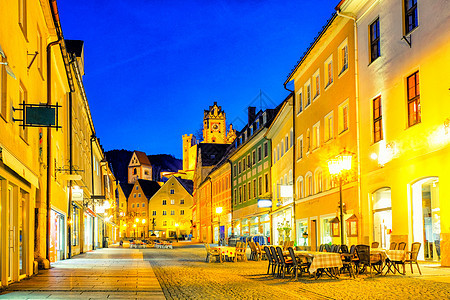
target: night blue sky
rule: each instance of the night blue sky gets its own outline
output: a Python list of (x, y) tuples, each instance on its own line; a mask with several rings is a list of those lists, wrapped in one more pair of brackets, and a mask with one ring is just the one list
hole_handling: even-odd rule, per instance
[[(170, 154), (182, 158), (182, 134), (195, 133), (202, 127), (203, 110), (217, 101), (227, 113), (227, 123), (231, 122), (236, 129), (241, 130), (247, 117), (245, 108), (250, 105), (265, 108), (277, 106), (288, 94), (282, 85), (296, 63), (332, 14), (338, 1), (314, 0), (280, 1), (223, 1), (99, 0), (58, 0), (58, 6), (65, 39), (84, 39), (85, 69), (84, 83), (97, 134), (105, 150), (119, 149), (138, 150), (151, 154)], [(260, 89), (264, 95), (260, 101)]]

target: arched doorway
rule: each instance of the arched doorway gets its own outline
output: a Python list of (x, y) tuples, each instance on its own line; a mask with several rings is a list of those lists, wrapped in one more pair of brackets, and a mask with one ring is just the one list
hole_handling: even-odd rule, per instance
[(413, 232), (413, 242), (420, 242), (422, 246), (419, 253), (418, 259), (440, 261), (440, 216), (439, 193), (439, 177), (428, 177), (415, 182), (411, 187), (412, 202)]
[(381, 188), (376, 191), (372, 194), (373, 216), (373, 240), (379, 242), (381, 247), (385, 249), (389, 249), (390, 241), (390, 235), (392, 228), (392, 218), (391, 195), (391, 188)]

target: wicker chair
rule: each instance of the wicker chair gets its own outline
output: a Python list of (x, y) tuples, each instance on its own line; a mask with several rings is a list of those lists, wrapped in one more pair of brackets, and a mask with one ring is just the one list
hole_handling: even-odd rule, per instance
[(368, 268), (371, 276), (372, 274), (372, 268), (379, 273), (381, 272), (382, 260), (381, 255), (377, 255), (376, 257), (371, 257), (370, 252), (370, 247), (367, 245), (357, 245), (356, 248), (357, 259), (353, 259), (353, 261), (356, 265), (357, 273), (359, 274), (366, 273)]
[(280, 269), (280, 264), (281, 264), (276, 251), (275, 247), (270, 247), (271, 254), (273, 259), (274, 259), (275, 265), (275, 266), (273, 274), (274, 276), (279, 277)]
[(391, 241), (389, 250), (395, 250), (397, 245), (397, 243), (396, 242), (392, 242)]
[[(276, 247), (277, 254), (278, 254), (279, 267), (278, 271), (280, 276), (282, 273), (282, 277), (285, 278), (285, 273), (289, 273), (291, 270), (293, 266), (293, 260), (291, 259), (285, 259), (285, 257), (283, 255), (283, 249), (280, 247)], [(295, 260), (295, 255), (294, 258)]]
[(215, 257), (217, 262), (217, 260), (222, 263), (222, 256), (220, 252), (220, 250), (216, 249), (212, 249), (209, 244), (205, 243), (205, 247), (207, 254), (206, 258), (206, 262), (211, 262), (211, 258), (214, 257)]
[(267, 274), (271, 273), (270, 272), (270, 269), (272, 269), (272, 275), (274, 275), (276, 263), (270, 252), (270, 248), (268, 246), (264, 246), (264, 249), (263, 247), (266, 256), (269, 262), (268, 267)]
[(398, 245), (398, 250), (405, 250), (406, 248), (406, 244), (407, 246), (406, 242), (400, 242)]
[(379, 242), (374, 241), (373, 243), (372, 241), (371, 247), (372, 249), (380, 247), (379, 246)]
[(259, 257), (259, 259), (264, 260), (268, 259), (267, 258), (265, 252), (263, 251), (263, 247), (258, 243), (260, 242), (256, 242), (256, 247), (257, 253)]
[(412, 275), (413, 273), (413, 268), (412, 264), (415, 263), (419, 271), (420, 276), (421, 275), (421, 271), (418, 263), (417, 260), (418, 253), (420, 249), (421, 245), (421, 243), (419, 242), (413, 242), (411, 246), (411, 251), (407, 251), (409, 258), (406, 259), (403, 266), (404, 272), (405, 274), (405, 264), (409, 263), (410, 265)]
[(319, 250), (317, 251), (321, 252), (324, 252), (325, 248), (325, 246), (326, 245), (322, 244), (319, 246)]

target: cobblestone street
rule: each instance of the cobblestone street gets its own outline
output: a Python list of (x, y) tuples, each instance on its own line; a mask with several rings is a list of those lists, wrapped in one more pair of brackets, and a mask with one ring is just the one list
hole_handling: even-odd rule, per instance
[(256, 262), (252, 261), (245, 262), (205, 263), (205, 246), (184, 244), (173, 249), (141, 249), (115, 248), (103, 249), (77, 256), (73, 259), (57, 262), (51, 270), (41, 271), (39, 275), (12, 285), (0, 295), (0, 299), (167, 299), (275, 299), (279, 297), (297, 299), (450, 299), (450, 269), (431, 265), (421, 264), (422, 276), (415, 272), (412, 276), (408, 265), (406, 276), (396, 275), (365, 277), (360, 275), (357, 279), (350, 279), (344, 276), (337, 280), (325, 277), (317, 280), (303, 277), (297, 282), (289, 276), (285, 279), (276, 279), (266, 274), (267, 268), (267, 261)]

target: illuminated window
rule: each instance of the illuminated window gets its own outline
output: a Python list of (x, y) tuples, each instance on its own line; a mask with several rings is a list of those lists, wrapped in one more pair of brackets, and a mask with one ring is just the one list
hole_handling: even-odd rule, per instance
[(317, 70), (315, 74), (313, 76), (313, 87), (314, 99), (316, 99), (320, 94), (320, 70)]
[(413, 74), (407, 78), (407, 89), (408, 111), (408, 125), (411, 126), (421, 122), (421, 109), (420, 100), (419, 77), (419, 73), (418, 71)]
[(370, 26), (370, 46), (371, 44), (370, 52), (371, 62), (372, 62), (380, 56), (380, 35), (379, 22), (379, 18), (377, 18)]
[(338, 124), (338, 128), (339, 134), (340, 134), (347, 131), (349, 127), (349, 107), (348, 100), (345, 100), (338, 108), (338, 114), (339, 112), (338, 119), (339, 123)]
[(418, 25), (417, 3), (417, 0), (406, 0), (404, 1), (404, 5), (405, 13), (404, 11), (405, 17), (405, 34), (407, 34), (417, 27)]
[(18, 21), (19, 19), (19, 25), (26, 39), (27, 35), (27, 9), (26, 0), (18, 0), (19, 4), (18, 6), (19, 10), (18, 14), (19, 16)]
[(259, 195), (262, 195), (263, 190), (262, 187), (262, 179), (261, 175), (258, 179), (258, 191)]
[(290, 148), (294, 146), (294, 132), (292, 127), (290, 130)]
[(339, 75), (340, 75), (345, 72), (348, 68), (348, 50), (347, 39), (345, 39), (338, 48), (338, 65)]
[(301, 136), (297, 138), (297, 160), (302, 159), (303, 155), (303, 135), (301, 135)]
[(170, 200), (172, 206), (173, 205), (175, 204), (175, 200), (173, 199)]
[(327, 89), (333, 82), (333, 59), (332, 55), (325, 61), (324, 66), (324, 74), (325, 72), (324, 79), (325, 89)]
[(325, 116), (324, 121), (324, 142), (331, 140), (333, 137), (333, 111), (331, 112)]
[(313, 126), (313, 149), (315, 149), (319, 147), (320, 145), (320, 121)]
[(381, 97), (379, 96), (373, 100), (373, 135), (374, 143), (375, 143), (383, 139), (382, 124), (382, 114)]
[(297, 114), (298, 114), (303, 111), (303, 100), (302, 89), (300, 89), (297, 94), (296, 97)]
[(310, 129), (307, 129), (306, 136), (306, 153), (307, 155), (310, 151), (311, 146), (311, 142)]
[(305, 108), (309, 106), (311, 103), (311, 85), (309, 81), (306, 84), (305, 91), (306, 89), (306, 97), (307, 99), (306, 98)]

